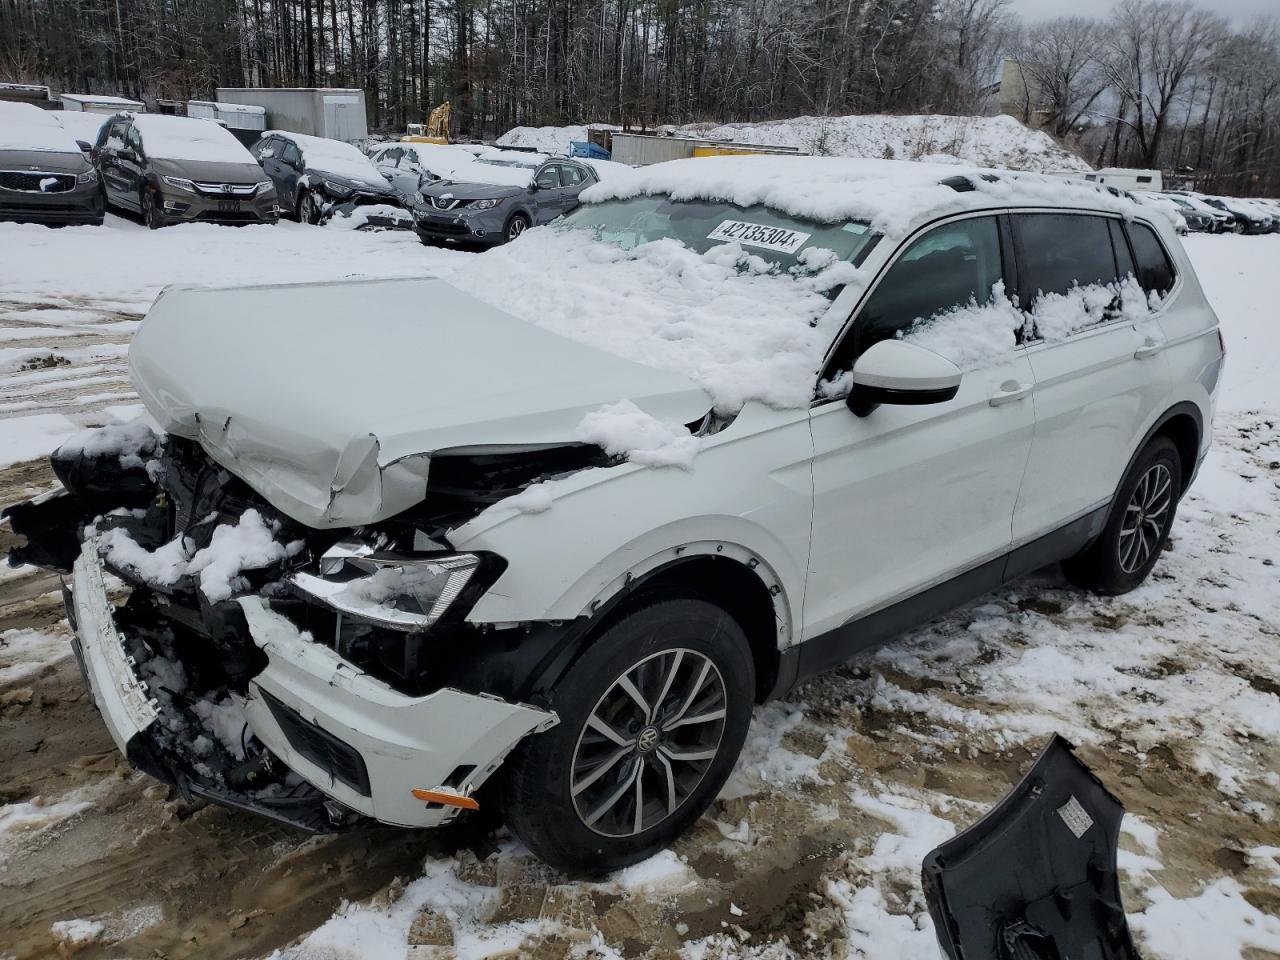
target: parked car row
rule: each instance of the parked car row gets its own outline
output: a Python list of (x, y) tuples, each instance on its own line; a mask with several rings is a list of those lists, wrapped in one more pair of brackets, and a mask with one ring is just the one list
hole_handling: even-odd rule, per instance
[(1192, 232), (1259, 234), (1280, 232), (1280, 201), (1262, 198), (1248, 199), (1203, 194), (1191, 191), (1173, 191), (1155, 195), (1175, 204), (1186, 221), (1188, 230)]

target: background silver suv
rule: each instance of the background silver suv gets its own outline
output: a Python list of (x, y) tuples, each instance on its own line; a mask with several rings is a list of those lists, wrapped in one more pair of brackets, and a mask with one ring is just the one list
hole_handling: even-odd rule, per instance
[(547, 223), (577, 207), (581, 191), (599, 181), (595, 172), (587, 165), (561, 158), (539, 162), (542, 158), (534, 154), (535, 162), (526, 166), (517, 158), (511, 160), (483, 157), (467, 167), (468, 175), (485, 176), (499, 182), (465, 182), (445, 180), (423, 186), (423, 202), (415, 216), (417, 233), (425, 244), (438, 241), (495, 245), (514, 239), (528, 227)]

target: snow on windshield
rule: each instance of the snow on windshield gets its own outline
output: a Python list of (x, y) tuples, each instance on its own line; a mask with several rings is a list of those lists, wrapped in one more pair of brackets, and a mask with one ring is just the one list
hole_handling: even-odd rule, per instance
[(223, 127), (210, 120), (154, 114), (138, 114), (133, 116), (133, 123), (142, 136), (144, 150), (149, 158), (182, 161), (200, 161), (257, 164), (253, 158), (239, 141)]
[[(596, 240), (588, 230), (537, 228), (518, 241), (477, 256), (451, 277), (452, 283), (479, 298), (556, 333), (652, 366), (681, 372), (710, 393), (717, 411), (728, 415), (752, 399), (779, 407), (803, 407), (809, 402), (823, 353), (836, 331), (822, 320), (830, 305), (827, 291), (852, 279), (856, 268), (830, 254), (814, 253), (785, 270), (737, 242), (719, 242), (697, 251), (670, 237), (643, 241), (630, 249)], [(721, 220), (735, 215), (727, 207)]]
[(0, 102), (0, 150), (12, 150), (69, 153), (79, 154), (80, 150), (73, 136), (49, 113), (31, 104)]
[[(867, 159), (768, 156), (740, 156), (677, 160), (639, 168), (633, 176), (607, 180), (584, 191), (581, 199), (587, 203), (649, 195), (666, 195), (676, 200), (716, 200), (742, 206), (764, 206), (795, 217), (821, 222), (866, 221), (876, 231), (897, 239), (923, 220), (990, 205), (993, 201), (1027, 205), (1040, 201), (1058, 205), (1075, 200), (1079, 205), (1134, 216), (1140, 209), (1134, 202), (1095, 185), (1030, 174), (992, 173), (964, 166)], [(966, 175), (973, 189), (956, 190), (941, 181)]]

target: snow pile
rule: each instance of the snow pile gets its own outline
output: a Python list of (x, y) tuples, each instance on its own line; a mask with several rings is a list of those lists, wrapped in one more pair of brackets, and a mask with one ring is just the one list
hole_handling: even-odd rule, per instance
[(80, 456), (90, 458), (116, 457), (123, 468), (127, 469), (143, 467), (145, 461), (153, 458), (161, 448), (163, 441), (144, 420), (139, 419), (125, 423), (113, 423), (80, 431), (66, 440), (55, 453), (62, 457)]
[(82, 918), (76, 918), (71, 920), (57, 921), (51, 925), (50, 932), (55, 942), (63, 949), (75, 950), (101, 940), (106, 932), (105, 925), (99, 921)]
[[(400, 207), (390, 204), (370, 204), (357, 206), (349, 210), (341, 210), (329, 222), (332, 228), (356, 230), (368, 228), (370, 219), (374, 217), (385, 220), (389, 220), (395, 225), (389, 229), (412, 229), (413, 223), (412, 214)], [(375, 227), (380, 227), (385, 225), (376, 223)]]
[(1119, 309), (1119, 317), (1134, 321), (1142, 319), (1160, 304), (1160, 298), (1154, 292), (1150, 300), (1131, 274), (1120, 284), (1095, 284), (1074, 286), (1066, 293), (1040, 293), (1032, 305), (1031, 315), (1037, 334), (1047, 340), (1064, 339), (1088, 326), (1099, 323), (1106, 317), (1107, 310), (1115, 303)]
[(642, 410), (630, 399), (602, 406), (584, 416), (578, 429), (577, 439), (600, 446), (611, 456), (624, 456), (632, 462), (656, 467), (675, 466), (690, 471), (701, 444), (684, 425), (661, 421)]
[(849, 115), (832, 117), (804, 116), (782, 120), (718, 125), (699, 123), (670, 128), (677, 135), (776, 146), (795, 146), (817, 156), (861, 157), (906, 160), (935, 159), (945, 155), (945, 162), (961, 162), (987, 167), (1036, 172), (1088, 172), (1093, 169), (1077, 155), (1063, 148), (1044, 132), (1030, 129), (1010, 116), (975, 117), (936, 115)]
[(13, 629), (0, 633), (0, 687), (8, 687), (36, 674), (71, 655), (71, 648), (66, 635), (49, 633), (28, 629)]
[(809, 402), (818, 367), (838, 320), (820, 323), (830, 304), (824, 293), (831, 284), (846, 282), (852, 272), (848, 264), (833, 264), (806, 278), (768, 271), (766, 263), (727, 243), (700, 255), (671, 238), (643, 244), (629, 251), (596, 241), (584, 231), (559, 231), (538, 227), (519, 240), (472, 259), (450, 278), (454, 285), (494, 305), (559, 334), (650, 366), (678, 371), (709, 392), (718, 411), (731, 414), (751, 399), (779, 407), (802, 407)]
[(530, 147), (546, 154), (564, 156), (568, 155), (573, 141), (588, 141), (588, 129), (621, 130), (617, 125), (594, 123), (587, 125), (546, 126), (538, 127), (517, 126), (508, 131), (494, 142), (499, 146), (522, 147)]
[(188, 117), (141, 113), (133, 116), (133, 125), (142, 135), (144, 149), (149, 158), (162, 160), (235, 163), (258, 166), (256, 160), (234, 136), (214, 121)]
[[(584, 203), (644, 195), (666, 194), (677, 200), (713, 200), (748, 206), (761, 204), (793, 216), (825, 223), (852, 220), (866, 220), (878, 231), (896, 239), (924, 220), (998, 204), (1023, 205), (1071, 203), (1133, 217), (1142, 209), (1135, 201), (1113, 195), (1093, 184), (1033, 174), (991, 174), (975, 167), (865, 159), (770, 156), (730, 156), (679, 160), (638, 168), (632, 176), (609, 179), (582, 192)], [(965, 175), (974, 189), (958, 191), (942, 182)]]
[(1196, 898), (1176, 899), (1160, 886), (1145, 891), (1152, 902), (1143, 912), (1127, 915), (1133, 931), (1145, 940), (1146, 949), (1163, 960), (1202, 960), (1209, 957), (1242, 957), (1254, 955), (1251, 950), (1280, 954), (1280, 918), (1261, 911), (1246, 899), (1236, 881), (1225, 877), (1212, 881)]
[(81, 152), (72, 135), (54, 118), (53, 114), (32, 104), (0, 101), (0, 150), (68, 153), (80, 156)]
[(172, 586), (185, 576), (198, 574), (201, 591), (211, 603), (228, 599), (243, 583), (239, 575), (242, 571), (263, 568), (300, 552), (303, 546), (302, 540), (284, 544), (276, 540), (277, 522), (267, 523), (256, 509), (250, 508), (243, 513), (236, 524), (220, 524), (214, 531), (209, 546), (193, 551), (189, 538), (181, 534), (152, 552), (138, 544), (126, 530), (114, 527), (99, 538), (99, 549), (110, 565), (133, 574), (143, 581), (156, 586)]

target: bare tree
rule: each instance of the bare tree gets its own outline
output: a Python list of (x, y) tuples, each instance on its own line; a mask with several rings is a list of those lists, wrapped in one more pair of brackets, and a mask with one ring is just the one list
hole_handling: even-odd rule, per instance
[(1103, 45), (1103, 28), (1097, 20), (1079, 17), (1063, 17), (1044, 22), (1026, 30), (1012, 49), (1024, 76), (1032, 109), (1041, 113), (1043, 125), (1061, 140), (1071, 134), (1086, 117), (1108, 88), (1109, 80), (1100, 56)]

